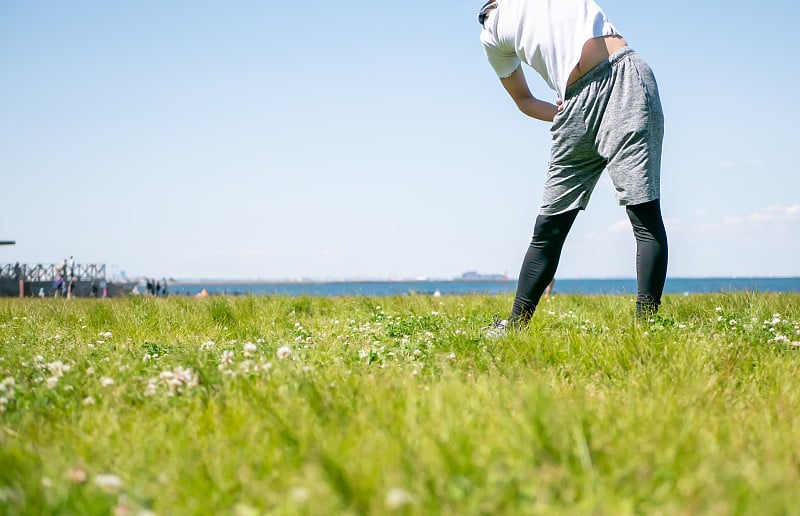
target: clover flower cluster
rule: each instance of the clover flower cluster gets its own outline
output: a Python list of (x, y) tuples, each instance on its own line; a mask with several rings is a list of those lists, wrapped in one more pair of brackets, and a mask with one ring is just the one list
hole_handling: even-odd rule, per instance
[(11, 401), (15, 399), (15, 381), (14, 377), (5, 377), (0, 384), (0, 413), (6, 412), (6, 405)]
[[(242, 354), (245, 359), (237, 364), (236, 357), (236, 352), (233, 350), (223, 350), (219, 360), (218, 368), (224, 375), (235, 376), (240, 373), (246, 375), (264, 373), (270, 370), (273, 366), (272, 362), (266, 360), (263, 356), (256, 362), (255, 357), (258, 350), (257, 344), (249, 341), (243, 344), (242, 350)], [(287, 345), (283, 345), (276, 350), (276, 358), (279, 360), (285, 360), (291, 355), (292, 351), (291, 347)], [(206, 342), (200, 349), (212, 349), (213, 345), (208, 347)], [(263, 344), (263, 340), (258, 338), (257, 343)]]
[[(51, 389), (55, 388), (65, 373), (71, 371), (71, 366), (59, 360), (46, 363), (44, 357), (40, 355), (34, 357), (34, 368), (42, 372), (46, 372), (50, 375), (46, 380), (47, 387)], [(41, 382), (41, 376), (39, 380)]]
[(198, 376), (189, 368), (178, 366), (171, 371), (167, 369), (161, 373), (158, 378), (153, 378), (149, 379), (145, 392), (145, 396), (153, 396), (157, 394), (159, 384), (167, 388), (169, 397), (177, 394), (181, 394), (198, 385)]
[[(775, 313), (769, 318), (764, 320), (759, 324), (759, 318), (753, 317), (748, 320), (741, 321), (725, 315), (722, 307), (716, 307), (717, 319), (718, 328), (724, 329), (724, 333), (732, 332), (756, 335), (759, 340), (765, 339), (767, 344), (774, 344), (796, 348), (800, 348), (800, 322), (787, 320), (779, 313)], [(720, 334), (714, 334), (713, 338), (719, 338)]]
[(800, 348), (800, 322), (796, 321), (788, 321), (781, 318), (781, 314), (775, 313), (770, 320), (763, 320), (762, 328), (767, 331), (773, 336), (771, 340), (775, 343), (787, 345), (796, 348)]

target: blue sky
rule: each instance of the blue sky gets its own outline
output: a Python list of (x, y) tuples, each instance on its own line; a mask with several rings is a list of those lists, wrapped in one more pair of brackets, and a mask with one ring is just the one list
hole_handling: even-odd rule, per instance
[[(0, 240), (15, 239), (17, 246), (0, 248), (0, 262), (53, 263), (73, 254), (82, 263), (104, 263), (131, 276), (190, 278), (360, 278), (453, 277), (469, 269), (517, 276), (539, 206), (549, 149), (549, 126), (519, 114), (481, 53), (476, 12), (482, 2), (365, 2), (150, 1), (0, 2)], [(799, 110), (794, 91), (798, 82), (793, 35), (800, 10), (796, 3), (760, 2), (721, 3), (606, 0), (600, 4), (626, 39), (652, 66), (659, 82), (666, 119), (661, 201), (671, 243), (669, 276), (800, 275), (800, 173), (797, 167)], [(606, 175), (568, 238), (557, 277), (633, 277), (635, 248), (623, 208), (617, 206)], [(553, 101), (555, 96), (530, 69), (527, 74), (535, 95)]]

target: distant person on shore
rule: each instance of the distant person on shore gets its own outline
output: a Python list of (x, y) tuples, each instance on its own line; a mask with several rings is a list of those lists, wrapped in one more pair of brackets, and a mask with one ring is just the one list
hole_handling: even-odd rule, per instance
[(59, 297), (61, 293), (62, 289), (63, 281), (62, 275), (58, 274), (55, 279), (53, 284), (54, 296), (55, 297)]
[(549, 297), (554, 294), (553, 290), (555, 279), (553, 278), (544, 290), (543, 297)]
[(75, 291), (77, 283), (75, 276), (71, 276), (67, 284), (67, 299), (71, 299), (75, 295)]
[[(523, 328), (532, 316), (545, 289), (554, 277), (565, 240), (579, 211), (586, 208), (591, 194), (603, 170), (607, 169), (616, 190), (619, 204), (625, 206), (637, 245), (636, 261), (638, 288), (636, 315), (642, 317), (657, 312), (660, 303), (667, 270), (667, 239), (660, 208), (660, 173), (664, 120), (656, 81), (648, 64), (630, 47), (594, 0), (490, 0), (481, 9), (478, 18), (482, 27), (480, 38), (487, 58), (508, 94), (525, 115), (551, 123), (551, 153), (541, 206), (534, 227), (532, 240), (521, 267), (515, 299), (508, 320), (496, 321), (489, 331), (491, 335), (500, 335), (508, 323)], [(523, 62), (535, 70), (558, 95), (556, 105), (540, 100), (532, 95), (521, 66)]]
[(67, 261), (65, 257), (56, 268), (55, 270), (56, 274), (61, 276), (61, 278), (66, 277), (67, 271)]

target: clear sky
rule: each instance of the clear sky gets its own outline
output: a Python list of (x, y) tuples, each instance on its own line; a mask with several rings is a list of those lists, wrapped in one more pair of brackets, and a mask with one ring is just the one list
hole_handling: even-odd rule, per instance
[[(448, 278), (468, 270), (517, 276), (539, 206), (549, 149), (549, 125), (522, 116), (507, 96), (482, 54), (476, 13), (482, 1), (345, 2), (179, 1), (5, 1), (0, 9), (0, 240), (16, 240), (16, 247), (0, 247), (0, 263), (54, 263), (73, 254), (80, 263), (104, 263), (131, 276), (190, 278)], [(800, 8), (795, 2), (726, 2), (603, 0), (599, 3), (626, 39), (654, 67), (667, 120), (662, 179), (662, 206), (671, 242), (669, 276), (800, 275), (800, 144), (796, 37)], [(635, 276), (633, 236), (606, 174), (568, 237), (557, 278)], [(554, 93), (528, 68), (533, 94), (554, 102)]]

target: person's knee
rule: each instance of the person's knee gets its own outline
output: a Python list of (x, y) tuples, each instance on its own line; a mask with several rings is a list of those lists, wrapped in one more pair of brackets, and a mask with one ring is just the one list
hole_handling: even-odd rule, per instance
[(545, 245), (563, 242), (565, 239), (577, 214), (578, 209), (572, 211), (556, 215), (539, 215), (536, 220), (532, 242), (532, 245)]
[(642, 204), (627, 206), (626, 211), (632, 226), (634, 234), (637, 240), (646, 241), (652, 241), (660, 244), (666, 246), (667, 240), (666, 233), (660, 208), (660, 201), (658, 199)]

